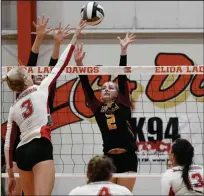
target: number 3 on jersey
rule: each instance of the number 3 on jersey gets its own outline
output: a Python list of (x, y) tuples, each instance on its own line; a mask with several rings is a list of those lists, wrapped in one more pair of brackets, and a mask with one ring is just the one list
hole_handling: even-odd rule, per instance
[(117, 129), (116, 123), (115, 120), (115, 115), (113, 114), (106, 114), (107, 119), (107, 123), (109, 130)]
[(111, 196), (111, 193), (110, 195), (109, 191), (107, 187), (103, 187), (100, 191), (98, 195), (99, 196)]
[(32, 103), (30, 99), (28, 99), (21, 104), (21, 108), (24, 109), (24, 113), (23, 111), (22, 115), (24, 118), (25, 119), (31, 116), (33, 112), (33, 107)]
[(204, 187), (204, 182), (201, 174), (199, 173), (194, 173), (190, 175), (192, 176), (191, 177), (192, 179), (198, 181), (195, 183), (196, 182), (193, 183), (195, 187)]

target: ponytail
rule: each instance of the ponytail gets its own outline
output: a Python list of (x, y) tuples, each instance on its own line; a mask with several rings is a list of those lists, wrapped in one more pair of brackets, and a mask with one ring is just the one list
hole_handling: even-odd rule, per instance
[(192, 190), (192, 187), (189, 180), (189, 173), (190, 165), (185, 165), (183, 168), (182, 172), (182, 176), (184, 183), (186, 186), (188, 190)]
[(188, 190), (192, 190), (192, 188), (189, 178), (189, 170), (191, 165), (193, 161), (194, 152), (194, 148), (190, 145), (187, 149), (186, 154), (189, 156), (186, 156), (185, 164), (182, 171), (182, 177), (185, 184)]
[(183, 179), (183, 181), (186, 186), (188, 190), (192, 190), (192, 187), (189, 178), (189, 173), (190, 167), (193, 161), (194, 153), (194, 149), (190, 142), (184, 139), (179, 138), (178, 140), (177, 138), (172, 146), (172, 150), (171, 148), (172, 153), (174, 153), (177, 165), (183, 166), (182, 174), (181, 176)]

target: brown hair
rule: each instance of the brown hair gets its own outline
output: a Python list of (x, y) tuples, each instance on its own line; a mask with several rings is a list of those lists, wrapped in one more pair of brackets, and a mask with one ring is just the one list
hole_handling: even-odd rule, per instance
[(100, 181), (105, 181), (109, 180), (112, 176), (112, 173), (114, 173), (116, 169), (112, 161), (108, 157), (104, 156), (94, 156), (89, 162), (87, 172), (88, 181), (87, 183), (95, 182)]
[(25, 88), (26, 87), (24, 79), (24, 74), (22, 74), (19, 68), (20, 67), (16, 67), (14, 68), (6, 75), (2, 77), (2, 82), (6, 81), (8, 85), (11, 90), (16, 92), (18, 93), (22, 92)]
[(8, 85), (11, 90), (19, 93), (23, 91), (25, 88), (25, 84), (23, 79), (18, 79), (10, 80), (7, 76), (7, 80), (6, 80)]

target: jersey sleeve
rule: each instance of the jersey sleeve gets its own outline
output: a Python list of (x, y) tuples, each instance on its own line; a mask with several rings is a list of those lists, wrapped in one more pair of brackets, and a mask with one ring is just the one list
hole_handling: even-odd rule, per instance
[(124, 195), (133, 195), (128, 188), (124, 187), (123, 186), (124, 190)]
[(38, 53), (31, 52), (33, 51), (31, 50), (29, 58), (27, 65), (28, 66), (36, 66), (37, 64), (38, 57)]
[(51, 58), (49, 64), (49, 66), (53, 66), (54, 67), (57, 63), (58, 59), (55, 59)]
[(101, 104), (101, 102), (97, 99), (91, 86), (88, 79), (88, 76), (84, 75), (79, 75), (82, 86), (83, 91), (85, 95), (86, 103), (87, 101), (88, 105), (93, 113), (95, 113), (98, 108)]
[(48, 88), (49, 93), (52, 86), (53, 86), (57, 79), (63, 71), (64, 69), (68, 64), (72, 56), (73, 52), (76, 46), (69, 44), (64, 51), (60, 57), (56, 65), (55, 66), (46, 78), (41, 82), (40, 87), (41, 88)]
[[(56, 88), (56, 81), (51, 88), (50, 91), (48, 99), (48, 103), (50, 110), (51, 115), (53, 111), (53, 106), (55, 94)], [(53, 66), (54, 67), (57, 63), (58, 59), (55, 59), (51, 58), (49, 64), (49, 66)]]
[(71, 191), (69, 194), (70, 196), (73, 195), (71, 196), (76, 195), (83, 195), (84, 194), (83, 189), (82, 191), (80, 187), (77, 187), (72, 190)]
[(9, 113), (7, 124), (7, 129), (5, 142), (4, 147), (5, 159), (6, 163), (6, 167), (9, 168), (13, 168), (13, 161), (12, 156), (13, 152), (13, 148), (17, 134), (17, 127), (16, 123), (12, 120), (12, 108), (11, 106)]
[(171, 170), (167, 170), (163, 175), (161, 179), (161, 195), (170, 196), (171, 196), (173, 192), (171, 184), (171, 177), (172, 173)]
[[(126, 75), (118, 75), (118, 79), (119, 95), (119, 102), (120, 102), (125, 105), (127, 106), (131, 106), (130, 100), (129, 97), (129, 93), (128, 82), (127, 82), (128, 80)], [(120, 61), (119, 66), (126, 66), (127, 64), (127, 55), (121, 55), (120, 57)]]

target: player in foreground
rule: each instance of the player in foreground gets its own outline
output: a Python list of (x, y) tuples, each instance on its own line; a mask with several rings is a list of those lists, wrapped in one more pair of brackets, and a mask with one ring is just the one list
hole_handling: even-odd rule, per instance
[[(63, 30), (61, 27), (61, 23), (60, 21), (58, 30), (50, 29), (47, 28), (47, 23), (48, 25), (49, 18), (45, 18), (43, 14), (42, 18), (38, 17), (36, 25), (33, 21), (33, 24), (36, 29), (36, 37), (33, 46), (32, 46), (27, 66), (37, 66), (37, 63), (40, 47), (45, 35), (52, 31), (54, 31), (53, 35), (54, 39), (54, 45), (51, 58), (49, 64), (49, 66), (55, 66), (58, 60), (59, 56), (59, 54), (60, 46), (63, 40), (69, 35), (68, 30), (69, 32), (69, 25), (67, 25)], [(18, 126), (16, 126), (17, 130), (16, 129), (17, 133), (13, 148), (12, 156), (13, 160), (13, 169), (14, 173), (19, 173), (18, 168), (16, 164), (16, 149), (20, 141), (20, 131)], [(55, 92), (56, 84), (51, 88), (49, 95), (49, 97), (48, 101), (50, 110), (50, 115), (52, 112), (53, 104)], [(16, 181), (16, 185), (14, 191), (11, 193), (14, 195), (21, 195), (21, 191), (22, 191), (19, 178), (17, 178)], [(39, 85), (44, 77), (45, 76), (33, 76), (33, 80), (34, 84)], [(5, 137), (6, 133), (2, 133), (3, 140)], [(4, 151), (0, 152), (3, 153)]]
[(172, 164), (173, 167), (167, 170), (163, 175), (161, 181), (161, 191), (162, 195), (170, 195), (168, 196), (177, 195), (203, 195), (204, 193), (203, 173), (203, 169), (201, 166), (197, 165), (192, 165), (194, 154), (194, 149), (190, 142), (184, 139), (177, 139), (172, 145), (172, 147), (170, 153), (170, 160)]
[[(131, 114), (132, 104), (129, 95), (129, 90), (126, 75), (118, 75), (118, 84), (111, 82), (107, 82), (102, 86), (101, 95), (101, 100), (97, 99), (92, 88), (89, 83), (88, 76), (80, 75), (80, 79), (87, 103), (94, 115), (102, 135), (103, 143), (103, 150), (104, 154), (112, 159), (114, 164), (116, 167), (116, 173), (131, 172), (137, 172), (137, 166), (138, 162), (136, 152), (135, 130), (133, 130)], [(120, 66), (127, 66), (127, 48), (129, 44), (135, 41), (135, 37), (132, 33), (131, 35), (127, 34), (124, 40), (119, 39), (121, 48)], [(136, 178), (118, 178), (113, 180), (113, 182), (127, 187), (131, 191), (133, 190)], [(83, 45), (76, 47), (74, 54), (75, 59), (77, 66), (84, 66), (82, 61), (85, 55), (85, 52), (83, 52)]]
[(132, 194), (127, 188), (123, 186), (117, 185), (111, 182), (112, 175), (115, 171), (115, 167), (112, 162), (111, 159), (105, 156), (94, 156), (89, 162), (87, 170), (87, 176), (88, 180), (87, 185), (81, 186), (82, 187), (77, 187), (70, 192), (69, 195), (96, 195), (100, 196), (107, 195), (105, 196), (114, 195), (132, 195)]
[(12, 148), (16, 133), (15, 129), (11, 129), (17, 124), (19, 126), (21, 134), (21, 140), (17, 148), (16, 154), (17, 164), (19, 170), (21, 186), (25, 195), (51, 195), (53, 189), (55, 176), (54, 170), (53, 153), (53, 148), (51, 142), (51, 127), (49, 126), (48, 115), (48, 108), (47, 103), (49, 92), (55, 82), (69, 62), (73, 53), (77, 39), (81, 31), (86, 25), (85, 21), (81, 21), (77, 27), (74, 35), (70, 43), (59, 58), (58, 62), (50, 74), (43, 80), (39, 86), (33, 84), (33, 81), (30, 75), (23, 66), (13, 68), (3, 79), (8, 85), (11, 90), (20, 94), (18, 98), (11, 107), (9, 112), (5, 145), (5, 155), (9, 178), (8, 179), (8, 185), (9, 195), (11, 195), (15, 185), (15, 180), (12, 161)]

